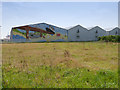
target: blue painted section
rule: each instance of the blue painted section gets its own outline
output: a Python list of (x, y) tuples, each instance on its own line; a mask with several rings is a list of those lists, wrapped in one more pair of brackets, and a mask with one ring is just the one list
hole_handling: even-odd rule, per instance
[(37, 42), (42, 42), (40, 41), (45, 42), (46, 42), (46, 40), (40, 40)]
[(13, 35), (13, 39), (27, 39), (22, 36), (18, 35), (17, 35)]
[(51, 40), (54, 41), (63, 41), (63, 39), (58, 39), (56, 40)]

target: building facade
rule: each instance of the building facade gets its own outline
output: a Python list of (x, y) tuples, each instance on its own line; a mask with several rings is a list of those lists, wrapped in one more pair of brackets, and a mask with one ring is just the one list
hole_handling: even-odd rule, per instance
[(78, 25), (74, 27), (73, 27), (68, 30), (68, 41), (89, 41), (89, 31), (85, 28), (79, 25)]
[(90, 29), (89, 30), (89, 37), (90, 41), (97, 41), (98, 39), (98, 37), (105, 36), (106, 36), (106, 31), (98, 26), (96, 26)]
[(65, 41), (69, 40), (67, 38), (68, 35), (66, 34), (68, 33), (66, 29), (61, 28), (51, 25), (45, 23), (41, 23), (39, 24), (35, 24), (29, 25), (18, 27), (16, 27), (12, 28), (11, 33), (11, 41), (20, 42), (27, 42), (25, 41), (30, 42), (35, 42), (50, 41)]
[(17, 27), (13, 27), (11, 31), (10, 40), (14, 42), (38, 42), (55, 41), (97, 41), (98, 39), (98, 37), (110, 35), (120, 35), (120, 29), (118, 28), (114, 28), (113, 30), (109, 31), (107, 31), (103, 29), (98, 26), (94, 27), (90, 29), (85, 28), (79, 25), (74, 26), (69, 29), (65, 29), (52, 25), (44, 23), (37, 23), (39, 24), (34, 24), (28, 25)]
[(109, 35), (120, 35), (120, 29), (117, 27), (109, 31)]

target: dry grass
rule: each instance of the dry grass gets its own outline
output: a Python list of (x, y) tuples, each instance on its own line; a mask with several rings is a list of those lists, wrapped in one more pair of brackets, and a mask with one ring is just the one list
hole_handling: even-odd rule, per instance
[(117, 70), (118, 66), (118, 44), (116, 43), (109, 43), (91, 42), (78, 42), (74, 43), (70, 42), (72, 43), (26, 43), (8, 44), (3, 44), (2, 46), (3, 52), (2, 50), (3, 60), (3, 65), (9, 64), (11, 66), (20, 68), (25, 68), (27, 69), (28, 67), (35, 66), (44, 65), (55, 66), (65, 64), (63, 65), (72, 68), (80, 67), (84, 67), (95, 70), (104, 69)]

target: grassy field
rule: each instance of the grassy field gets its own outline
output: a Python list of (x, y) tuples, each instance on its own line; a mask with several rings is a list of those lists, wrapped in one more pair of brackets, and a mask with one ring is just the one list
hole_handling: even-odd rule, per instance
[(118, 43), (114, 43), (94, 42), (68, 42), (70, 43), (63, 42), (65, 43), (62, 42), (58, 43), (25, 43), (7, 44), (3, 44), (2, 47), (3, 69), (2, 67), (3, 73), (3, 88), (76, 88), (118, 88)]

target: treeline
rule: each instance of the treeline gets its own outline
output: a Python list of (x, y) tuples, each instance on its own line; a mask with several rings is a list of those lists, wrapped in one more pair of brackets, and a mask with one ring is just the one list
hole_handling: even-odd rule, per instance
[(106, 36), (98, 37), (99, 42), (100, 41), (111, 42), (120, 42), (120, 36), (118, 35), (108, 35), (110, 36)]

